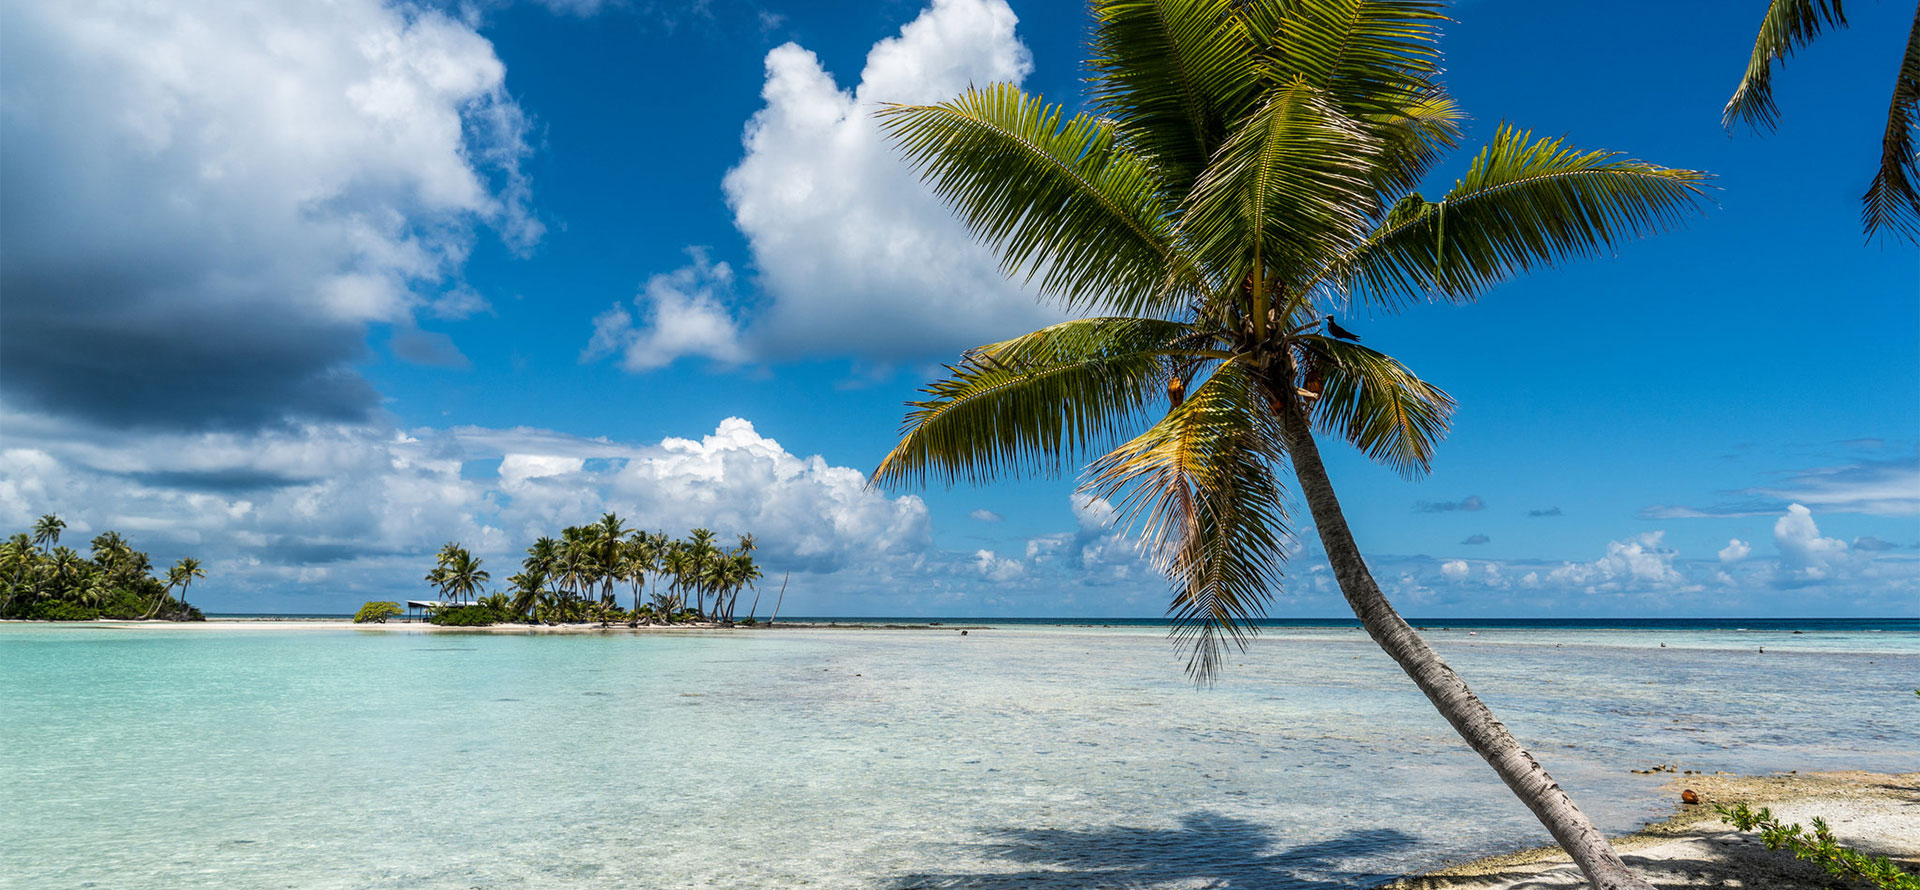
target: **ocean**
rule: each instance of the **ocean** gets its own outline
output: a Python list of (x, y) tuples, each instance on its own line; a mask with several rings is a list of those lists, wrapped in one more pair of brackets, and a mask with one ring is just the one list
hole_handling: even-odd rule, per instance
[[(213, 888), (1044, 888), (1361, 887), (1454, 860), (1548, 842), (1545, 834), (1382, 653), (1348, 622), (1291, 622), (1267, 629), (1213, 687), (1193, 686), (1160, 623), (943, 619), (937, 628), (869, 629), (796, 625), (769, 631), (583, 635), (472, 634), (337, 630), (0, 625), (0, 888)], [(1914, 770), (1920, 752), (1920, 621), (1501, 622), (1420, 620), (1433, 643), (1604, 829), (1623, 833), (1670, 810), (1669, 776), (1630, 773), (1659, 763), (1704, 771)]]

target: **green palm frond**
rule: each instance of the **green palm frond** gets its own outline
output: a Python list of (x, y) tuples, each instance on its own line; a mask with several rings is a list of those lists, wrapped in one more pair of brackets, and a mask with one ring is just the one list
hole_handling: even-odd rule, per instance
[(1149, 430), (1099, 459), (1090, 468), (1083, 489), (1110, 501), (1128, 521), (1141, 523), (1142, 545), (1174, 585), (1170, 614), (1175, 641), (1191, 650), (1187, 667), (1194, 679), (1208, 682), (1217, 675), (1229, 643), (1243, 649), (1281, 581), (1280, 567), (1289, 539), (1284, 493), (1272, 472), (1283, 451), (1248, 372), (1238, 362), (1223, 365), (1182, 403)]
[(1771, 130), (1778, 124), (1778, 112), (1771, 93), (1771, 76), (1774, 68), (1795, 50), (1809, 44), (1826, 27), (1843, 28), (1847, 25), (1840, 0), (1772, 0), (1763, 18), (1745, 74), (1723, 111), (1723, 125), (1730, 130), (1739, 122), (1758, 129)]
[(1092, 103), (1103, 115), (1118, 122), (1128, 141), (1157, 166), (1160, 178), (1176, 201), (1190, 190), (1229, 129), (1261, 91), (1243, 20), (1235, 13), (1233, 0), (1095, 0), (1091, 95)]
[(1143, 408), (1166, 395), (1169, 344), (1187, 333), (1185, 325), (1152, 319), (1097, 318), (1062, 323), (1008, 341), (975, 349), (949, 370), (949, 376), (924, 388), (928, 398), (910, 403), (901, 440), (873, 473), (870, 483), (884, 486), (923, 485), (929, 474), (945, 483), (988, 481), (1002, 475), (1060, 475), (1066, 466), (1110, 446), (1141, 421)]
[(1263, 67), (1275, 83), (1298, 77), (1322, 90), (1337, 107), (1354, 116), (1393, 112), (1392, 100), (1404, 91), (1409, 83), (1426, 81), (1439, 75), (1438, 32), (1445, 20), (1444, 4), (1435, 0), (1317, 0), (1313, 2), (1259, 2), (1247, 4), (1248, 29), (1254, 41), (1262, 47)]
[(1920, 168), (1913, 143), (1913, 130), (1920, 113), (1920, 7), (1917, 7), (1890, 104), (1887, 124), (1883, 136), (1881, 163), (1863, 201), (1863, 223), (1869, 238), (1882, 229), (1892, 230), (1910, 241), (1920, 241)]
[(1192, 275), (1181, 263), (1161, 185), (1147, 163), (1120, 144), (1110, 123), (1083, 113), (1063, 121), (1063, 110), (1006, 83), (968, 91), (952, 101), (936, 105), (890, 105), (878, 112), (883, 126), (934, 192), (945, 200), (983, 243), (995, 248), (1007, 273), (1038, 281), (1041, 292), (1077, 307), (1104, 305), (1126, 314), (1147, 314), (1163, 305), (1182, 275)]
[(1223, 146), (1190, 198), (1183, 227), (1203, 265), (1227, 281), (1235, 281), (1256, 269), (1298, 269), (1352, 242), (1363, 229), (1374, 198), (1368, 177), (1379, 147), (1362, 126), (1328, 103), (1316, 88), (1298, 79), (1276, 89)]
[(1455, 102), (1435, 86), (1420, 92), (1411, 92), (1390, 111), (1369, 116), (1368, 121), (1385, 144), (1381, 163), (1373, 178), (1380, 195), (1376, 213), (1410, 192), (1447, 152), (1457, 148), (1461, 132), (1459, 123), (1464, 116)]
[(1435, 447), (1448, 430), (1455, 402), (1445, 391), (1417, 377), (1411, 370), (1391, 357), (1360, 345), (1331, 338), (1310, 335), (1302, 338), (1308, 354), (1308, 374), (1318, 374), (1324, 388), (1311, 411), (1316, 426), (1323, 432), (1341, 437), (1370, 458), (1409, 478), (1425, 474), (1430, 468)]
[(1656, 166), (1607, 151), (1581, 152), (1552, 137), (1535, 140), (1530, 133), (1503, 126), (1449, 193), (1438, 203), (1411, 194), (1393, 207), (1371, 237), (1336, 262), (1326, 275), (1341, 287), (1380, 308), (1391, 309), (1432, 295), (1469, 301), (1489, 287), (1513, 275), (1566, 260), (1603, 254), (1620, 242), (1676, 227), (1705, 200), (1705, 173)]

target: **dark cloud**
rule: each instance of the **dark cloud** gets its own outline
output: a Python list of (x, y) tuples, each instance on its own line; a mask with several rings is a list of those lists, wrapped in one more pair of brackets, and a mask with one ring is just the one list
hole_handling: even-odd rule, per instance
[(1421, 501), (1414, 504), (1414, 511), (1420, 513), (1477, 512), (1485, 508), (1485, 502), (1478, 495), (1470, 495), (1457, 502), (1453, 501), (1437, 502)]
[[(323, 323), (293, 308), (276, 313), (234, 313), (225, 306), (166, 296), (159, 282), (89, 270), (9, 250), (0, 269), (0, 392), (25, 406), (111, 425), (174, 428), (260, 427), (287, 418), (363, 421), (378, 403), (379, 395), (349, 364), (365, 355), (364, 328)], [(9, 199), (0, 206), (0, 241), (11, 242), (23, 209)]]
[(1483, 545), (1490, 542), (1490, 537), (1484, 534), (1477, 533), (1469, 536), (1461, 542), (1464, 545)]
[[(374, 325), (408, 329), (419, 306), (452, 318), (482, 310), (486, 301), (459, 285), (459, 271), (481, 226), (493, 226), (516, 248), (539, 234), (524, 212), (524, 119), (503, 88), (498, 58), (468, 26), (435, 11), (404, 15), (375, 0), (348, 0), (322, 8), (288, 4), (250, 16), (215, 16), (165, 3), (107, 17), (76, 3), (12, 7), (0, 36), (0, 81), (8, 85), (0, 119), (0, 394), (10, 405), (121, 428), (246, 431), (293, 421), (360, 422), (372, 416), (381, 396), (355, 369)], [(409, 360), (448, 365), (465, 361), (442, 335), (396, 336), (395, 351)], [(398, 106), (373, 109), (352, 97), (383, 76)], [(442, 126), (449, 115), (467, 125), (455, 131)]]
[(1562, 509), (1557, 506), (1541, 509), (1532, 509), (1527, 512), (1527, 516), (1535, 518), (1557, 517), (1562, 515)]
[(1863, 536), (1855, 539), (1850, 547), (1855, 551), (1876, 552), (1898, 549), (1898, 545), (1880, 538), (1872, 536)]
[(208, 471), (162, 471), (129, 473), (128, 477), (151, 487), (223, 494), (242, 494), (312, 484), (318, 480), (283, 475), (249, 468), (233, 468)]

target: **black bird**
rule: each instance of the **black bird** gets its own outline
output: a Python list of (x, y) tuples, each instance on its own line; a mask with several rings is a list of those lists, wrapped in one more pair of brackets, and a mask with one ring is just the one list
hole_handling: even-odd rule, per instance
[(1328, 334), (1336, 338), (1360, 343), (1361, 338), (1337, 324), (1330, 314), (1324, 320)]

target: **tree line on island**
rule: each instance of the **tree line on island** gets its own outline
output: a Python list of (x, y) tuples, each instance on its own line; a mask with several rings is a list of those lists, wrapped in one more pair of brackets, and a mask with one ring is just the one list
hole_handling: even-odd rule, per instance
[(185, 591), (194, 581), (206, 577), (198, 559), (183, 557), (158, 577), (147, 553), (135, 550), (123, 535), (109, 529), (92, 538), (86, 555), (58, 543), (67, 524), (55, 514), (45, 514), (37, 520), (30, 532), (18, 532), (0, 544), (0, 618), (37, 620), (150, 619), (180, 621), (205, 619), (201, 611), (186, 602)]
[[(493, 575), (482, 567), (484, 562), (456, 541), (442, 547), (424, 579), (436, 589), (440, 605), (430, 611), (429, 620), (438, 625), (469, 626), (522, 622), (554, 625), (573, 623), (645, 625), (705, 623), (734, 626), (741, 592), (751, 589), (757, 594), (740, 624), (753, 625), (762, 570), (754, 560), (755, 538), (750, 534), (740, 536), (734, 549), (722, 548), (713, 530), (694, 528), (685, 539), (671, 539), (664, 533), (630, 529), (619, 515), (608, 512), (598, 522), (563, 529), (559, 538), (541, 537), (528, 547), (519, 572), (508, 577), (506, 590), (484, 593)], [(402, 611), (396, 602), (370, 602), (355, 617), (356, 622), (380, 622)], [(620, 605), (623, 591), (630, 606)]]

